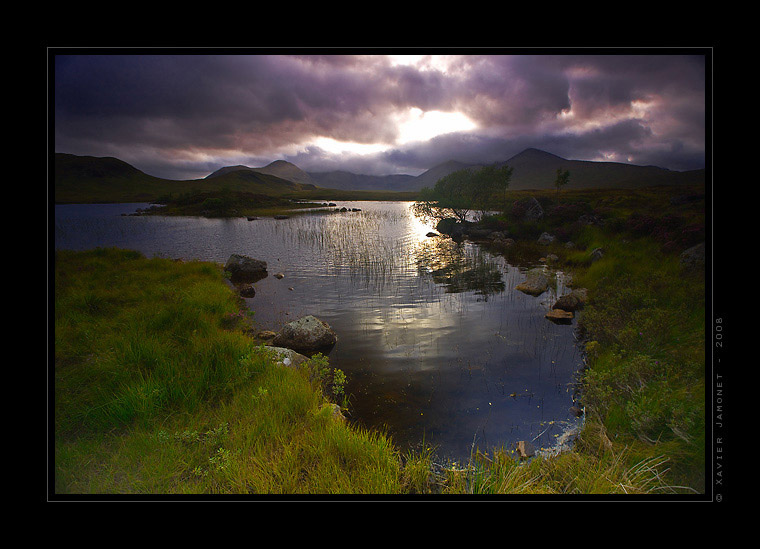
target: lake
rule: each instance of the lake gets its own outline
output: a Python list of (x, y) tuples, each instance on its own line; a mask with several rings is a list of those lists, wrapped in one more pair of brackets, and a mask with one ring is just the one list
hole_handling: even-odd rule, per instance
[(555, 324), (543, 317), (560, 294), (567, 293), (565, 274), (557, 272), (557, 285), (537, 298), (515, 290), (528, 269), (541, 265), (534, 259), (493, 253), (472, 242), (457, 243), (448, 238), (425, 236), (434, 226), (413, 215), (411, 202), (337, 202), (337, 207), (360, 208), (358, 212), (295, 215), (287, 219), (211, 219), (191, 217), (124, 216), (148, 204), (55, 205), (55, 248), (79, 250), (110, 246), (138, 250), (146, 255), (223, 263), (235, 252), (268, 262), (268, 277), (255, 283), (256, 296), (246, 300), (258, 329), (279, 331), (283, 324), (309, 314), (325, 320), (338, 334), (338, 342), (329, 354), (330, 364), (347, 374), (348, 419), (365, 427), (387, 431), (401, 450), (434, 447), (441, 460), (466, 461), (474, 447), (486, 452), (527, 439), (537, 448), (547, 448), (579, 421), (571, 412), (574, 376), (582, 364), (572, 325)]

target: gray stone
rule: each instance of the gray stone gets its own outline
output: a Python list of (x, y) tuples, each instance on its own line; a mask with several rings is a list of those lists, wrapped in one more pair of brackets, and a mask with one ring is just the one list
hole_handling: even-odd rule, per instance
[(680, 259), (681, 264), (688, 268), (692, 269), (703, 268), (705, 265), (705, 243), (703, 242), (686, 250), (681, 254)]
[(543, 232), (538, 239), (538, 243), (542, 245), (547, 245), (555, 241), (555, 236), (548, 233), (549, 232)]
[(529, 200), (527, 210), (523, 216), (522, 220), (527, 222), (531, 222), (540, 220), (544, 215), (544, 211), (542, 207), (535, 197), (531, 197)]
[(325, 403), (322, 407), (322, 409), (328, 408), (332, 411), (330, 413), (332, 418), (341, 422), (345, 422), (346, 418), (343, 414), (339, 405), (332, 403)]
[(273, 345), (288, 348), (302, 353), (307, 352), (314, 352), (327, 349), (337, 342), (337, 335), (327, 323), (311, 315), (309, 315), (287, 324), (286, 324), (273, 340)]
[(255, 259), (239, 254), (232, 254), (225, 265), (225, 270), (229, 272), (233, 281), (255, 282), (267, 276), (267, 262)]
[(599, 260), (603, 258), (604, 254), (604, 252), (603, 248), (595, 248), (591, 253), (590, 255), (592, 263)]
[(542, 269), (531, 269), (526, 275), (526, 280), (516, 286), (516, 289), (530, 295), (537, 296), (541, 294), (547, 290), (549, 286), (549, 279)]
[(296, 368), (309, 359), (307, 357), (291, 349), (281, 347), (269, 346), (264, 349), (275, 359), (278, 364), (293, 368)]
[(251, 298), (255, 296), (255, 287), (251, 284), (239, 284), (239, 290), (241, 297), (247, 298)]

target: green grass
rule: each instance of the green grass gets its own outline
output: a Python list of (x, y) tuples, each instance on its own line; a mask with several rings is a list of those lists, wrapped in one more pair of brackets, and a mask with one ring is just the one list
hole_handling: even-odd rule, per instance
[[(671, 240), (629, 230), (629, 221), (642, 213), (657, 219), (677, 213), (682, 227), (704, 221), (704, 204), (669, 207), (670, 188), (631, 191), (547, 193), (539, 197), (545, 205), (575, 199), (606, 219), (605, 225), (576, 228), (572, 250), (558, 242), (546, 248), (527, 241), (518, 245), (558, 254), (562, 268), (573, 272), (574, 285), (589, 288), (590, 300), (579, 318), (586, 341), (586, 367), (580, 387), (587, 414), (584, 429), (571, 452), (521, 463), (510, 451), (473, 455), (469, 463), (434, 467), (434, 453), (401, 455), (387, 435), (360, 429), (334, 419), (326, 406), (329, 363), (317, 356), (301, 371), (276, 366), (242, 330), (239, 300), (224, 282), (219, 265), (146, 258), (135, 252), (109, 249), (55, 253), (54, 380), (55, 493), (180, 494), (643, 494), (650, 496), (705, 491), (705, 275), (683, 270)], [(591, 262), (589, 252), (598, 246), (605, 250), (603, 259)], [(530, 231), (559, 228), (551, 218)], [(511, 223), (506, 216), (493, 222)]]
[(399, 455), (385, 436), (352, 428), (331, 417), (320, 376), (310, 375), (324, 366), (317, 357), (305, 368), (297, 371), (277, 365), (235, 325), (240, 304), (225, 282), (220, 268), (209, 263), (147, 259), (132, 251), (100, 249), (87, 252), (57, 252), (55, 259), (55, 359), (54, 378), (55, 490), (56, 494), (85, 493), (205, 493), (222, 494), (257, 493), (400, 493), (409, 487)]

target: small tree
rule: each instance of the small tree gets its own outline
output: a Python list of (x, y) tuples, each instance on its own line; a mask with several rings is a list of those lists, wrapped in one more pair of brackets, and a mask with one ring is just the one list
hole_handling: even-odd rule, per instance
[(470, 210), (479, 210), (482, 214), (490, 209), (496, 209), (501, 199), (500, 195), (506, 192), (512, 173), (512, 168), (507, 166), (498, 167), (494, 166), (487, 166), (479, 169), (464, 169), (453, 172), (439, 179), (433, 189), (425, 188), (420, 191), (417, 202), (415, 206), (418, 212), (440, 219), (447, 217), (452, 214), (461, 222), (465, 221)]
[(557, 168), (557, 176), (555, 181), (555, 185), (557, 189), (557, 194), (559, 195), (560, 188), (568, 184), (569, 182), (570, 174), (569, 170), (564, 170), (561, 168)]

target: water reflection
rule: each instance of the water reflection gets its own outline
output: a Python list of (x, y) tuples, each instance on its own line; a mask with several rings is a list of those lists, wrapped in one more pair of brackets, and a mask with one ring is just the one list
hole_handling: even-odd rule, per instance
[[(473, 446), (484, 449), (530, 439), (536, 447), (549, 446), (567, 423), (575, 420), (568, 411), (572, 403), (571, 381), (579, 362), (571, 326), (556, 325), (543, 318), (558, 295), (564, 292), (564, 277), (559, 273), (556, 287), (536, 298), (513, 289), (524, 280), (526, 269), (536, 265), (489, 252), (471, 243), (426, 236), (433, 226), (411, 214), (411, 203), (339, 203), (362, 212), (296, 216), (283, 220), (123, 217), (113, 205), (90, 207), (56, 207), (56, 248), (84, 249), (99, 246), (117, 246), (136, 249), (148, 255), (225, 262), (233, 252), (267, 261), (270, 275), (255, 283), (256, 296), (246, 300), (259, 329), (278, 330), (285, 323), (311, 313), (329, 323), (340, 337), (329, 355), (331, 366), (342, 369), (348, 376), (349, 418), (369, 428), (386, 428), (401, 449), (424, 443), (437, 447), (441, 456), (466, 460)], [(282, 280), (270, 276), (280, 271), (285, 275)]]
[(472, 291), (486, 299), (492, 294), (503, 292), (506, 286), (502, 278), (502, 272), (500, 267), (488, 254), (484, 253), (478, 248), (472, 248), (449, 239), (433, 238), (420, 246), (417, 252), (417, 268), (419, 272), (430, 274), (435, 282), (443, 286), (448, 293), (455, 293)]

